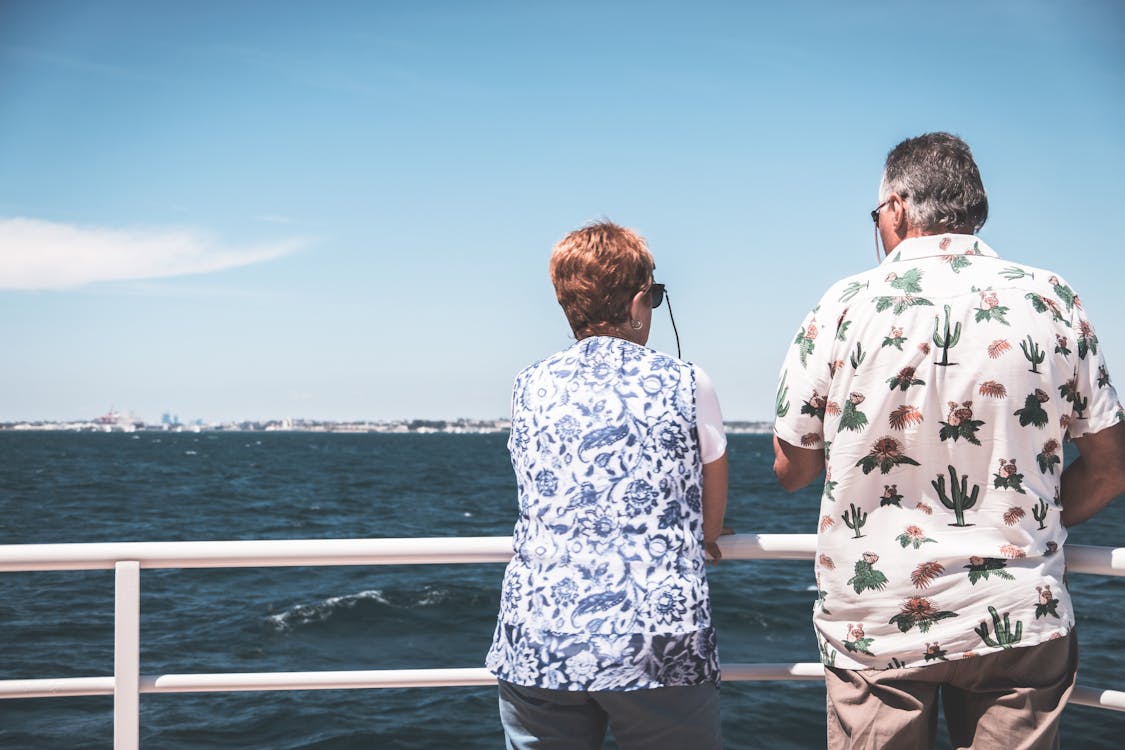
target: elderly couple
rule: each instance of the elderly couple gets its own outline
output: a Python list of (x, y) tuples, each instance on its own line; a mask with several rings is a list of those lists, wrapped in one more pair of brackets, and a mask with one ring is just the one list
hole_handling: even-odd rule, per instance
[[(954, 748), (1057, 748), (1059, 717), (1074, 684), (1077, 661), (1075, 618), (1065, 579), (1065, 529), (1092, 516), (1125, 489), (1125, 414), (1110, 380), (1097, 336), (1075, 291), (1057, 274), (1005, 259), (975, 235), (987, 218), (988, 200), (968, 145), (947, 133), (931, 133), (899, 143), (887, 156), (873, 220), (883, 248), (879, 266), (834, 283), (802, 322), (782, 365), (774, 430), (775, 474), (785, 490), (804, 488), (825, 472), (818, 529), (814, 619), (827, 685), (827, 745), (831, 748), (932, 748), (940, 699)], [(704, 554), (718, 560), (727, 490), (726, 441), (715, 388), (700, 367), (646, 348), (653, 312), (667, 296), (644, 241), (631, 230), (601, 222), (570, 233), (552, 250), (550, 276), (577, 343), (524, 369), (515, 379), (509, 447), (517, 482), (519, 510), (488, 667), (499, 679), (500, 712), (509, 748), (599, 748), (609, 727), (623, 749), (720, 748), (719, 657), (710, 611)], [(1081, 455), (1064, 469), (1061, 446), (1071, 439)]]

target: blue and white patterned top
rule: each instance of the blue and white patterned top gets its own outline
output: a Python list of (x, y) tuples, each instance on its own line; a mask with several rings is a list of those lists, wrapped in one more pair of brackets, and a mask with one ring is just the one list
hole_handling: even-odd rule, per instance
[(509, 447), (518, 485), (520, 513), (514, 532), (514, 557), (506, 569), (497, 628), (485, 665), (501, 679), (521, 685), (567, 690), (628, 690), (718, 682), (720, 674), (703, 554), (702, 471), (696, 422), (694, 366), (625, 340), (611, 337), (590, 337), (523, 370), (515, 379)]

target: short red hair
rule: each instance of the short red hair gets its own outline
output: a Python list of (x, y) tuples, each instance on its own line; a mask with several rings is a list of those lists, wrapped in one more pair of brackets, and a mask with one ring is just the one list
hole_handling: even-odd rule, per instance
[(554, 246), (549, 265), (551, 279), (559, 302), (576, 337), (580, 339), (603, 332), (610, 326), (625, 322), (629, 317), (629, 307), (634, 296), (651, 283), (654, 261), (643, 238), (633, 231), (606, 221), (590, 224), (569, 234)]

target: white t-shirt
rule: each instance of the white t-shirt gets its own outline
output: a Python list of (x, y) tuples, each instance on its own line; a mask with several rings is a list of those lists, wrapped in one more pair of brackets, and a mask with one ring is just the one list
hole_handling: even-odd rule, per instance
[(719, 460), (726, 450), (727, 442), (720, 406), (713, 384), (709, 377), (698, 365), (692, 364), (695, 376), (696, 390), (696, 417), (702, 463), (707, 464)]

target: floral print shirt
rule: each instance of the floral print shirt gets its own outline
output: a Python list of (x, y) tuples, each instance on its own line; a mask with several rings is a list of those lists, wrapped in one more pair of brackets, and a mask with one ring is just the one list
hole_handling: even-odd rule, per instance
[(878, 267), (835, 283), (803, 322), (785, 359), (777, 395), (776, 435), (792, 445), (824, 449), (827, 469), (819, 520), (814, 623), (824, 663), (846, 669), (914, 667), (1038, 643), (1069, 633), (1075, 621), (1066, 585), (1059, 497), (1063, 442), (1070, 437), (1099, 432), (1125, 418), (1094, 331), (1074, 290), (1054, 273), (1005, 261), (976, 236), (948, 234), (906, 239)]
[(513, 540), (515, 554), (505, 572), (497, 628), (485, 665), (498, 677), (517, 684), (562, 690), (628, 690), (718, 682), (720, 674), (704, 565), (702, 518), (702, 471), (696, 422), (694, 366), (622, 339), (592, 336), (522, 371), (515, 380), (509, 447), (518, 485), (519, 513)]

